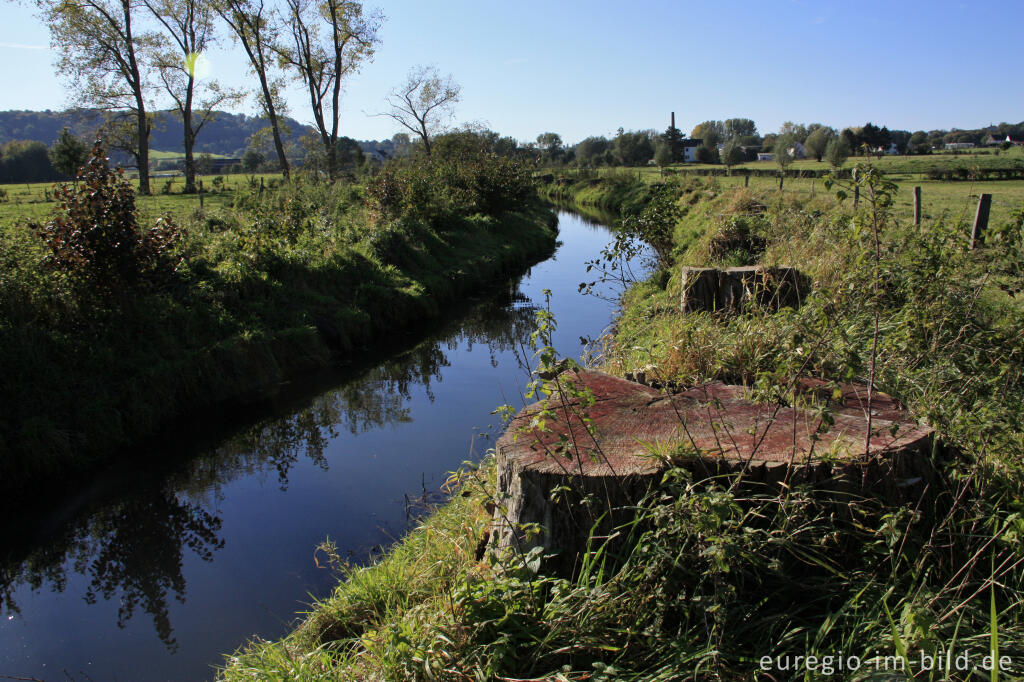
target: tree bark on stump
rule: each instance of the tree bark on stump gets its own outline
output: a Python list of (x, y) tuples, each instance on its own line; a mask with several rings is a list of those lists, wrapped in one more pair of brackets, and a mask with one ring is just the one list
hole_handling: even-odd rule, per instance
[[(916, 502), (935, 478), (931, 466), (934, 430), (915, 424), (891, 397), (876, 392), (872, 401), (872, 433), (869, 452), (865, 453), (866, 420), (866, 386), (843, 385), (841, 398), (829, 406), (834, 424), (826, 429), (819, 409), (758, 404), (746, 399), (744, 387), (713, 383), (666, 396), (658, 390), (595, 371), (566, 371), (555, 378), (551, 398), (520, 410), (496, 445), (498, 495), (491, 538), (496, 547), (524, 553), (539, 545), (558, 556), (548, 567), (556, 573), (573, 573), (591, 538), (606, 538), (634, 518), (636, 506), (672, 466), (684, 468), (696, 479), (741, 474), (745, 482), (781, 490), (784, 484), (808, 483), (843, 514), (851, 495), (877, 497), (890, 502)], [(833, 384), (807, 379), (797, 388), (808, 401), (832, 397)]]
[(798, 307), (810, 288), (808, 279), (794, 268), (783, 266), (744, 266), (724, 269), (683, 267), (681, 275), (681, 309), (684, 314), (698, 311), (719, 312), (729, 314), (740, 313), (745, 305), (754, 304), (775, 311), (783, 307)]

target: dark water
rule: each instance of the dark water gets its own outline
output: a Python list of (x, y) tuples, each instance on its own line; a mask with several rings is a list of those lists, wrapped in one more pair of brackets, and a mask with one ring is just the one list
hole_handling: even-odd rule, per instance
[(607, 300), (578, 294), (578, 284), (586, 278), (585, 262), (596, 258), (610, 237), (604, 227), (561, 212), (559, 251), (508, 287), (459, 312), (426, 339), (368, 368), (325, 371), (298, 381), (244, 423), (218, 433), (192, 433), (189, 428), (137, 453), (72, 499), (21, 518), (7, 514), (0, 537), (0, 676), (23, 676), (49, 680), (193, 680), (213, 677), (212, 667), (252, 637), (279, 638), (313, 599), (328, 593), (334, 581), (314, 560), (314, 548), (328, 537), (356, 560), (364, 560), (404, 532), (409, 522), (408, 498), (435, 498), (448, 473), (486, 450), (498, 434), (497, 418), (489, 413), (503, 402), (519, 406), (531, 359), (529, 340), (537, 307), (544, 305), (543, 288), (552, 290), (551, 306), (559, 324), (554, 343), (562, 355), (580, 355), (582, 337), (599, 335), (614, 313)]

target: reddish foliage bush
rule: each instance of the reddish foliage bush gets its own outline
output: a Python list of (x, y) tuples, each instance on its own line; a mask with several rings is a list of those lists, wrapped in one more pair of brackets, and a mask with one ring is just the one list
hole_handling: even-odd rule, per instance
[(176, 264), (170, 257), (171, 250), (184, 236), (183, 231), (168, 217), (159, 218), (151, 229), (145, 230), (139, 227), (134, 191), (120, 169), (113, 171), (109, 168), (101, 143), (96, 142), (88, 163), (79, 170), (78, 184), (57, 186), (54, 191), (59, 207), (57, 214), (42, 225), (30, 224), (51, 250), (46, 262), (53, 268), (68, 275), (88, 277), (94, 286), (104, 289), (123, 289), (155, 285), (174, 272)]

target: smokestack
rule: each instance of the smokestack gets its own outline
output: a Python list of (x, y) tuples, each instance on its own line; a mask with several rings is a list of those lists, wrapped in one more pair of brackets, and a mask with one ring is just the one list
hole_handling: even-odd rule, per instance
[(671, 128), (675, 128), (675, 117), (674, 112), (675, 111), (671, 112)]

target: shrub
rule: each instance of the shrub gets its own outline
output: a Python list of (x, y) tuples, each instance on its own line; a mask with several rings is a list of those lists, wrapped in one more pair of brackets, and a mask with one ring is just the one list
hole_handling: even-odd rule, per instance
[(45, 261), (51, 268), (69, 275), (88, 277), (94, 287), (105, 290), (153, 284), (175, 269), (169, 257), (170, 251), (183, 238), (183, 231), (168, 217), (159, 218), (150, 230), (142, 230), (138, 224), (134, 192), (120, 169), (116, 172), (110, 170), (101, 145), (97, 143), (88, 162), (80, 171), (78, 185), (59, 185), (53, 190), (59, 206), (57, 214), (44, 224), (29, 224), (50, 249)]
[(390, 163), (367, 184), (367, 199), (371, 214), (377, 221), (388, 221), (403, 218), (421, 219), (434, 224), (450, 216), (475, 214), (498, 215), (515, 207), (530, 197), (534, 191), (530, 170), (520, 161), (485, 152), (468, 152), (446, 157), (435, 155)]

